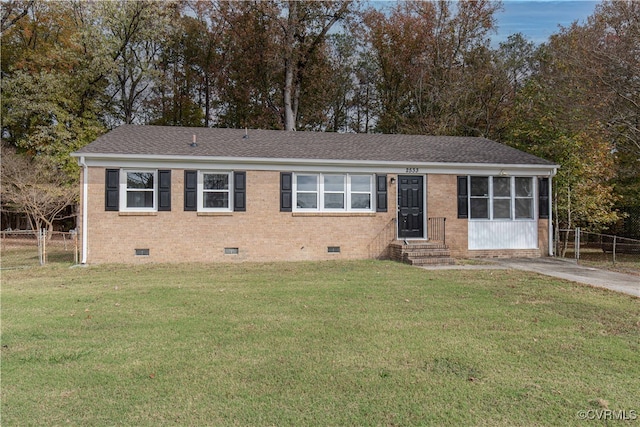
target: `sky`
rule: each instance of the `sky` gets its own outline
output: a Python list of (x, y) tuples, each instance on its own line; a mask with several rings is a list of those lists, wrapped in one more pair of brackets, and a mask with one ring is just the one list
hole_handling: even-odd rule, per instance
[(506, 40), (509, 35), (520, 32), (524, 35), (526, 39), (536, 44), (546, 42), (549, 36), (559, 31), (559, 25), (567, 27), (576, 20), (580, 23), (586, 22), (586, 18), (594, 13), (595, 7), (599, 2), (594, 0), (503, 0), (503, 10), (495, 14), (498, 24), (498, 33), (491, 36), (492, 44), (495, 45)]

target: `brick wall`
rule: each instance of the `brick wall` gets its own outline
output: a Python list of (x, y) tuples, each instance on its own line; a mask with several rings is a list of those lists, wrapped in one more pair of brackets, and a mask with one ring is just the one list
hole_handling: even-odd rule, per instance
[[(172, 170), (172, 210), (168, 212), (138, 213), (109, 212), (104, 209), (105, 168), (89, 168), (88, 223), (88, 263), (198, 262), (213, 262), (389, 258), (388, 244), (396, 238), (396, 186), (388, 184), (388, 211), (384, 213), (351, 214), (303, 213), (279, 212), (279, 172), (265, 171), (247, 171), (247, 212), (212, 213), (184, 212), (184, 170)], [(427, 175), (427, 216), (446, 218), (446, 242), (453, 257), (537, 257), (547, 254), (547, 220), (539, 221), (540, 250), (512, 251), (468, 251), (467, 220), (457, 218), (456, 175)], [(135, 249), (149, 249), (149, 256), (135, 256)], [(238, 248), (238, 255), (224, 254), (225, 248)], [(340, 253), (327, 253), (328, 246), (340, 246)]]
[[(104, 190), (105, 170), (101, 168), (90, 168), (89, 176), (88, 241), (87, 263), (177, 262), (252, 261), (350, 259), (376, 258), (385, 256), (389, 242), (395, 238), (395, 188), (388, 187), (389, 208), (387, 213), (345, 214), (307, 214), (279, 212), (279, 172), (247, 171), (247, 212), (211, 213), (184, 212), (184, 170), (172, 170), (171, 212), (138, 213), (109, 212), (104, 209)], [(149, 256), (135, 256), (135, 249), (149, 249)], [(327, 253), (327, 246), (340, 246), (340, 253)], [(225, 248), (238, 248), (238, 255), (224, 254)]]
[(427, 180), (427, 211), (429, 217), (442, 217), (446, 218), (446, 243), (449, 247), (453, 257), (466, 257), (468, 245), (468, 221), (465, 219), (457, 219), (457, 175), (428, 175)]

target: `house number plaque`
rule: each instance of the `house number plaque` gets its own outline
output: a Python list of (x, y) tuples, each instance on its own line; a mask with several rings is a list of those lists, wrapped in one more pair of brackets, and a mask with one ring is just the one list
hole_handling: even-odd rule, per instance
[(418, 173), (419, 171), (419, 169), (417, 168), (411, 167), (407, 167), (405, 173)]

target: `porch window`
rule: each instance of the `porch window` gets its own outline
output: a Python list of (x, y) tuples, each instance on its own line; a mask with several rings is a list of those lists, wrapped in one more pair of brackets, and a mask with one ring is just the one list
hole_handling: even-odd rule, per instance
[(469, 181), (469, 218), (479, 220), (519, 220), (534, 219), (533, 178), (529, 177), (488, 177), (470, 176)]
[(489, 219), (489, 177), (471, 177), (470, 190), (470, 218), (475, 219)]
[(515, 219), (533, 219), (533, 182), (532, 178), (516, 177), (515, 180)]
[(493, 177), (493, 219), (511, 219), (511, 179), (508, 177)]
[(214, 172), (200, 171), (198, 178), (198, 211), (228, 211), (231, 209), (230, 204), (230, 195), (232, 191), (231, 172)]
[(153, 170), (125, 170), (120, 176), (121, 197), (120, 206), (125, 208), (122, 210), (139, 211), (156, 211), (156, 205), (157, 171)]
[(370, 212), (373, 208), (373, 175), (329, 174), (296, 174), (294, 180), (294, 210), (299, 211), (323, 211), (327, 212), (342, 211), (363, 211)]

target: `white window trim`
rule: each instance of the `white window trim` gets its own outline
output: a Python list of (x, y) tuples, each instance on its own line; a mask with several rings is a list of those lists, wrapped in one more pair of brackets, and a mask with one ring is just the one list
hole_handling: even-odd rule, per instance
[[(485, 221), (492, 220), (492, 205), (493, 201), (492, 194), (492, 181), (491, 177), (483, 176), (467, 176), (468, 186), (468, 218), (471, 220), (481, 221)], [(472, 218), (471, 212), (472, 200), (487, 200), (487, 218)], [(480, 195), (472, 196), (471, 191), (471, 181), (473, 177), (482, 178), (487, 178), (487, 195)]]
[[(197, 185), (197, 212), (233, 212), (233, 172), (226, 170), (198, 170)], [(209, 174), (228, 175), (228, 190), (221, 190), (218, 192), (227, 192), (228, 196), (228, 208), (212, 208), (204, 207), (204, 174)]]
[[(293, 175), (292, 179), (293, 183), (293, 198), (292, 202), (293, 206), (293, 211), (306, 212), (314, 212), (321, 211), (321, 207), (324, 199), (320, 195), (320, 188), (324, 186), (323, 181), (323, 175), (316, 173), (298, 173)], [(312, 176), (316, 177), (316, 188), (314, 191), (308, 190), (304, 190), (298, 191), (297, 187), (298, 187), (297, 181), (299, 176)], [(305, 194), (309, 194), (316, 193), (316, 208), (298, 208), (298, 193)]]
[[(536, 212), (537, 212), (536, 198), (537, 190), (537, 182), (538, 180), (531, 177), (523, 177), (517, 176), (513, 178), (513, 197), (512, 201), (513, 219), (521, 221), (527, 221), (536, 220), (537, 218)], [(518, 199), (531, 200), (531, 218), (516, 218), (516, 203)], [(515, 183), (517, 178), (527, 178), (531, 180), (531, 196), (517, 196)]]
[[(355, 173), (357, 174), (347, 174), (348, 179), (347, 190), (347, 196), (348, 210), (354, 212), (372, 212), (376, 210), (374, 205), (375, 199), (375, 195), (374, 190), (375, 180), (374, 175)], [(351, 186), (353, 176), (365, 176), (369, 178), (369, 192), (361, 191), (354, 191)], [(369, 208), (352, 208), (352, 194), (369, 194), (370, 206)]]
[[(489, 186), (490, 190), (490, 217), (495, 221), (509, 221), (515, 218), (514, 203), (514, 186), (515, 184), (514, 177), (503, 177), (499, 176), (497, 177), (491, 177)], [(504, 178), (509, 179), (509, 196), (496, 196), (494, 192), (494, 182), (495, 178)], [(495, 218), (495, 200), (509, 200), (509, 217)]]
[[(348, 177), (346, 174), (334, 173), (329, 173), (325, 174), (319, 174), (319, 180), (321, 180), (321, 185), (319, 185), (319, 201), (318, 205), (321, 210), (329, 212), (341, 212), (346, 210), (348, 206), (348, 187), (349, 189)], [(325, 176), (338, 176), (343, 177), (343, 191), (335, 191), (325, 190)], [(341, 194), (343, 197), (343, 208), (325, 208), (325, 194)]]
[[(119, 201), (120, 211), (127, 212), (157, 212), (158, 173), (157, 169), (121, 169), (120, 178)], [(154, 179), (154, 185), (153, 190), (149, 190), (131, 189), (131, 191), (152, 191), (153, 195), (153, 207), (127, 207), (127, 194), (129, 190), (127, 186), (127, 173), (153, 173)]]
[[(493, 178), (504, 178), (500, 176), (491, 176), (471, 175), (467, 177), (469, 190), (467, 197), (468, 217), (469, 221), (485, 221), (497, 222), (501, 221), (508, 222), (516, 222), (537, 221), (537, 178), (529, 176), (509, 176), (510, 182), (510, 218), (494, 218), (494, 201)], [(471, 177), (488, 178), (488, 218), (472, 218), (471, 213), (471, 200), (477, 198), (486, 198), (478, 196), (471, 197)], [(532, 218), (516, 218), (516, 199), (530, 199), (532, 202), (531, 206), (532, 210)], [(532, 192), (530, 197), (516, 197), (515, 178), (523, 178), (530, 179), (532, 186)], [(498, 197), (499, 201), (503, 197)]]
[[(375, 200), (374, 175), (366, 173), (356, 173), (352, 174), (346, 173), (310, 173), (302, 172), (293, 174), (293, 212), (327, 212), (331, 213), (342, 212), (375, 212)], [(329, 191), (324, 191), (324, 176), (345, 176), (344, 203), (344, 208), (324, 208), (324, 198), (325, 194), (336, 194), (341, 192)], [(315, 176), (318, 183), (315, 191), (300, 191), (300, 193), (316, 193), (316, 208), (299, 208), (297, 201), (298, 194), (297, 181), (297, 176)], [(352, 191), (351, 178), (354, 176), (365, 176), (369, 178), (369, 191)], [(352, 194), (369, 194), (370, 207), (361, 209), (355, 208), (351, 208)]]

